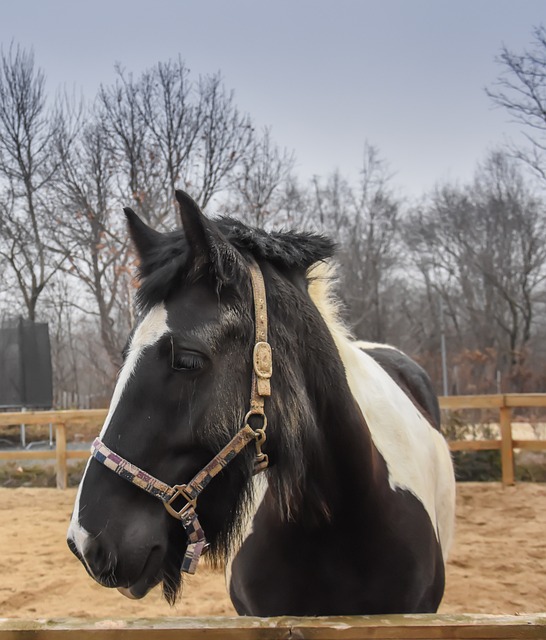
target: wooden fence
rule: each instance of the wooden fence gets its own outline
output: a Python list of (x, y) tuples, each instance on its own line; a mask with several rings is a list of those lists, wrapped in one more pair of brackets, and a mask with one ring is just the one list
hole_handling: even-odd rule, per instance
[[(461, 440), (448, 442), (452, 451), (500, 450), (502, 466), (502, 481), (504, 485), (510, 485), (515, 483), (514, 462), (514, 449), (546, 450), (546, 440), (528, 440), (512, 439), (512, 409), (517, 408), (546, 408), (546, 393), (542, 394), (508, 394), (440, 397), (440, 407), (445, 410), (486, 409), (499, 411), (500, 439), (490, 440)], [(8, 425), (55, 425), (56, 448), (49, 450), (24, 450), (0, 451), (0, 460), (27, 460), (52, 459), (56, 460), (57, 487), (63, 489), (67, 487), (67, 459), (87, 459), (90, 453), (86, 450), (75, 450), (67, 449), (66, 428), (83, 423), (96, 423), (98, 429), (106, 417), (107, 409), (100, 410), (82, 410), (23, 412), (0, 413), (0, 427)]]
[(451, 451), (501, 450), (502, 475), (502, 481), (504, 485), (511, 485), (515, 483), (514, 457), (514, 449), (546, 450), (546, 440), (531, 439), (527, 440), (513, 439), (512, 428), (512, 409), (517, 408), (546, 408), (546, 394), (507, 394), (464, 396), (447, 396), (439, 398), (441, 409), (450, 410), (480, 409), (498, 410), (499, 414), (500, 439), (490, 440), (465, 440), (449, 441)]
[(72, 426), (84, 423), (96, 423), (98, 432), (99, 425), (103, 423), (107, 414), (107, 410), (101, 409), (99, 410), (73, 410), (51, 411), (18, 412), (0, 413), (0, 427), (12, 425), (46, 425), (53, 424), (55, 428), (55, 449), (45, 450), (20, 450), (0, 451), (0, 460), (35, 460), (52, 459), (56, 461), (57, 488), (63, 489), (67, 488), (67, 460), (72, 459), (88, 459), (90, 450), (71, 450), (66, 448), (67, 441), (66, 434), (67, 426)]
[(167, 618), (160, 620), (126, 620), (118, 618), (114, 620), (83, 620), (79, 619), (51, 620), (35, 620), (0, 619), (0, 640), (83, 640), (99, 638), (103, 640), (324, 640), (363, 640), (367, 638), (390, 640), (471, 639), (475, 640), (524, 639), (544, 640), (546, 636), (546, 614), (509, 616), (477, 615), (423, 615), (360, 616), (323, 618), (255, 618), (251, 617), (213, 618)]

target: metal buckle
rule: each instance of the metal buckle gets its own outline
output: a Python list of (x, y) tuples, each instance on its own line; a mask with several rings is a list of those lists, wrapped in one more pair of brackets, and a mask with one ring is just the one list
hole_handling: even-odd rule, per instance
[(251, 425), (249, 423), (250, 416), (260, 416), (262, 419), (262, 427), (255, 429), (253, 429), (256, 449), (256, 457), (254, 463), (254, 475), (264, 470), (268, 467), (269, 463), (268, 455), (262, 452), (262, 447), (266, 440), (267, 436), (266, 432), (267, 424), (267, 417), (263, 411), (263, 410), (252, 409), (245, 415), (244, 423), (252, 429)]
[[(187, 484), (181, 485), (174, 485), (175, 493), (164, 505), (169, 514), (178, 519), (182, 519), (186, 512), (191, 508), (196, 508), (196, 502), (197, 498), (192, 498), (186, 491)], [(186, 500), (186, 504), (178, 511), (172, 507), (172, 503), (180, 496)]]
[(266, 440), (267, 436), (265, 430), (267, 423), (265, 415), (264, 416), (264, 423), (263, 427), (255, 430), (255, 435), (256, 439), (255, 443), (256, 449), (256, 457), (254, 463), (254, 475), (263, 471), (268, 467), (269, 463), (268, 455), (262, 451), (262, 447)]
[(271, 394), (270, 378), (272, 377), (272, 351), (270, 345), (264, 341), (255, 343), (253, 354), (253, 365), (256, 376), (257, 390), (259, 396), (270, 396)]

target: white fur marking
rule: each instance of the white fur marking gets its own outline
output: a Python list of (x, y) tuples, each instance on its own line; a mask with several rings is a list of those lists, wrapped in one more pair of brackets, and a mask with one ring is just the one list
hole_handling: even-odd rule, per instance
[[(163, 303), (152, 308), (136, 329), (131, 340), (130, 349), (124, 364), (120, 371), (110, 406), (109, 411), (100, 433), (99, 437), (103, 439), (125, 389), (136, 368), (141, 356), (145, 349), (158, 341), (169, 329), (167, 323), (167, 312)], [(88, 462), (80, 483), (68, 532), (67, 537), (73, 541), (81, 557), (85, 559), (85, 552), (90, 535), (79, 523), (80, 501), (82, 489), (90, 462), (91, 458)]]
[(234, 546), (230, 551), (225, 567), (225, 581), (229, 594), (232, 574), (232, 564), (235, 557), (247, 538), (253, 533), (253, 520), (258, 510), (261, 505), (268, 487), (267, 479), (264, 473), (260, 473), (252, 478), (253, 487), (252, 492), (252, 501), (246, 513), (243, 517), (244, 521), (241, 528), (241, 534), (240, 543)]
[(82, 479), (78, 488), (77, 494), (67, 534), (67, 538), (73, 542), (81, 558), (83, 558), (89, 570), (90, 570), (84, 555), (90, 535), (79, 523), (80, 501), (81, 494), (83, 483), (83, 479), (85, 476), (91, 460), (90, 458), (87, 462)]
[(431, 520), (433, 527), (440, 539), (445, 554), (451, 542), (451, 518), (449, 504), (453, 505), (455, 485), (449, 449), (442, 435), (430, 425), (405, 393), (376, 361), (352, 343), (338, 346), (345, 367), (349, 386), (362, 411), (368, 425), (375, 446), (386, 462), (390, 485), (393, 490), (398, 488), (409, 491), (421, 501)]
[(445, 439), (421, 414), (405, 393), (373, 358), (364, 353), (360, 348), (389, 348), (389, 345), (353, 341), (349, 332), (340, 319), (339, 304), (333, 293), (334, 268), (329, 264), (319, 263), (309, 273), (309, 294), (329, 328), (345, 368), (349, 386), (364, 415), (375, 446), (387, 464), (390, 485), (393, 490), (398, 488), (408, 490), (420, 500), (428, 514), (440, 542), (445, 560), (453, 539), (455, 499), (455, 482), (450, 452)]
[(124, 364), (120, 371), (110, 406), (109, 412), (99, 435), (102, 440), (114, 414), (125, 389), (136, 368), (142, 354), (146, 348), (152, 345), (160, 339), (169, 329), (167, 323), (167, 312), (165, 306), (161, 303), (152, 308), (136, 329), (131, 340), (130, 349)]

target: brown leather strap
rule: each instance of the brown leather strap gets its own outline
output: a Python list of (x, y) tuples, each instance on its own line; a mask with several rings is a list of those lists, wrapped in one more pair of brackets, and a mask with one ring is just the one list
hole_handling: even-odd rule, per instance
[(254, 261), (249, 266), (253, 291), (255, 324), (255, 344), (253, 354), (253, 368), (250, 405), (250, 414), (264, 415), (264, 398), (271, 395), (270, 379), (272, 375), (272, 355), (271, 348), (268, 342), (268, 334), (267, 307), (265, 285), (262, 273), (258, 265)]
[(216, 475), (231, 462), (246, 445), (257, 437), (255, 433), (249, 425), (245, 425), (230, 441), (204, 468), (199, 471), (185, 487), (185, 492), (188, 497), (195, 500), (203, 490)]
[[(252, 385), (250, 403), (250, 409), (245, 418), (245, 424), (226, 446), (184, 487), (184, 492), (189, 500), (196, 500), (198, 496), (208, 484), (251, 440), (255, 440), (257, 449), (255, 469), (256, 473), (263, 470), (268, 466), (268, 457), (261, 451), (261, 447), (265, 441), (265, 430), (267, 426), (267, 421), (264, 410), (264, 397), (271, 395), (270, 379), (272, 374), (272, 355), (271, 348), (267, 341), (268, 335), (267, 309), (265, 285), (262, 273), (258, 265), (253, 261), (249, 266), (253, 293), (255, 324), (255, 344), (253, 352), (253, 362)], [(248, 423), (250, 415), (258, 415), (262, 417), (262, 428), (255, 432)]]
[[(169, 513), (181, 521), (188, 537), (188, 543), (181, 570), (194, 574), (200, 557), (206, 546), (206, 540), (195, 510), (198, 496), (214, 477), (254, 439), (256, 446), (255, 473), (262, 471), (268, 467), (268, 456), (260, 450), (266, 439), (267, 420), (264, 409), (264, 398), (271, 395), (270, 379), (272, 375), (272, 350), (267, 340), (267, 310), (265, 286), (262, 273), (258, 265), (253, 260), (249, 267), (253, 291), (255, 322), (255, 344), (253, 352), (253, 365), (250, 409), (246, 415), (243, 426), (224, 448), (187, 484), (170, 486), (147, 473), (112, 451), (97, 438), (93, 444), (92, 453), (94, 458), (128, 481), (160, 499)], [(252, 415), (260, 416), (262, 420), (261, 428), (254, 429), (247, 423)], [(185, 502), (179, 510), (175, 503), (181, 497)]]

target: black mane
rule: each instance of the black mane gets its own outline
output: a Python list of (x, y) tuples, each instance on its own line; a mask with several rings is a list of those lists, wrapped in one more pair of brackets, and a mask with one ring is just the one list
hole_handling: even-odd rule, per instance
[(265, 260), (282, 269), (306, 269), (316, 262), (332, 257), (335, 250), (335, 243), (329, 238), (320, 234), (291, 231), (278, 231), (266, 232), (265, 230), (248, 226), (238, 220), (228, 217), (217, 220), (217, 226), (229, 242), (241, 252), (248, 252), (258, 260)]
[[(315, 263), (332, 257), (335, 251), (335, 243), (326, 236), (306, 232), (286, 231), (267, 232), (262, 229), (251, 227), (231, 217), (223, 217), (211, 222), (232, 247), (244, 256), (251, 256), (259, 262), (266, 261), (283, 271), (305, 271)], [(139, 308), (148, 309), (166, 299), (175, 286), (188, 277), (189, 273), (188, 265), (191, 248), (189, 247), (183, 229), (178, 230), (160, 235), (153, 248), (140, 263), (139, 276), (141, 283), (137, 298)]]

